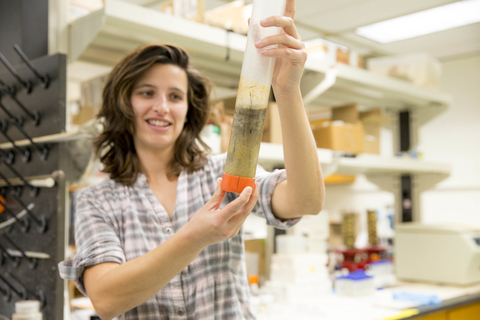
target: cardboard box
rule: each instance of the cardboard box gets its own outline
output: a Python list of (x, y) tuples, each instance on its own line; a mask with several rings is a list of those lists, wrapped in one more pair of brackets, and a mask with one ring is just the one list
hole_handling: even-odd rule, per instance
[(91, 120), (95, 118), (99, 111), (101, 106), (90, 106), (86, 105), (81, 107), (79, 112), (71, 117), (71, 124), (80, 126)]
[(313, 134), (318, 148), (325, 148), (337, 151), (343, 151), (349, 153), (355, 154), (364, 152), (364, 129), (362, 124), (359, 119), (359, 114), (356, 105), (348, 105), (350, 106), (340, 107), (332, 109), (332, 119), (330, 122), (326, 122), (320, 127), (313, 128)]
[(258, 254), (259, 259), (258, 260), (258, 266), (259, 276), (262, 280), (265, 276), (265, 240), (263, 239), (254, 239), (250, 240), (246, 240), (244, 241), (245, 245), (245, 251), (247, 252), (254, 253)]
[(384, 124), (389, 123), (393, 121), (393, 119), (388, 117), (383, 116), (381, 109), (370, 110), (372, 111), (361, 112), (359, 115), (361, 121), (364, 128), (365, 133), (364, 140), (364, 153), (380, 154), (380, 134), (381, 128)]
[(312, 58), (324, 61), (330, 65), (334, 65), (338, 63), (343, 63), (354, 67), (363, 68), (363, 57), (357, 52), (352, 50), (347, 47), (334, 43), (330, 41), (319, 38), (315, 38), (315, 39), (304, 41), (308, 55)]
[(245, 34), (245, 36), (248, 32), (248, 19), (246, 14), (249, 9), (251, 13), (251, 6), (245, 6), (244, 1), (234, 1), (205, 12), (205, 23), (217, 27), (222, 28), (226, 30), (231, 30), (236, 33)]
[(167, 14), (175, 16), (202, 23), (204, 23), (205, 19), (205, 0), (173, 0), (171, 1), (163, 2), (160, 7), (160, 11)]

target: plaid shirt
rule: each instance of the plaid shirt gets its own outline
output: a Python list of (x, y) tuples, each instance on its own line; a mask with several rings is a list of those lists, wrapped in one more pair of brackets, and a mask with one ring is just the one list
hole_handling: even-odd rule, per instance
[[(202, 169), (190, 174), (185, 171), (180, 172), (177, 188), (177, 197), (173, 216), (170, 218), (149, 187), (145, 175), (139, 174), (138, 179), (132, 186), (128, 187), (110, 180), (88, 187), (79, 195), (75, 217), (75, 235), (77, 254), (74, 259), (60, 262), (59, 267), (60, 276), (64, 279), (74, 280), (79, 290), (86, 295), (82, 274), (85, 267), (107, 262), (116, 262), (121, 264), (145, 254), (164, 242), (189, 221), (209, 200), (215, 191), (217, 178), (222, 176), (226, 158), (226, 154), (208, 157), (208, 162)], [(241, 230), (235, 237), (207, 247), (182, 271), (154, 296), (144, 303), (122, 315), (117, 319), (146, 319), (207, 320), (230, 319), (254, 319), (249, 303), (249, 291), (245, 264), (243, 235)], [(258, 166), (255, 180), (260, 183), (260, 197), (252, 213), (266, 217), (267, 224), (283, 229), (293, 226), (299, 219), (281, 221), (274, 216), (271, 209), (271, 198), (276, 184), (286, 179), (286, 171), (280, 170), (271, 173)], [(221, 207), (233, 200), (237, 195), (228, 192)]]

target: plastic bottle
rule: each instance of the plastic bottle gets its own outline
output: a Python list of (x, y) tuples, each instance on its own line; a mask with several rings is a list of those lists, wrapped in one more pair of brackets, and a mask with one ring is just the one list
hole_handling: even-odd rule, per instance
[(40, 310), (40, 301), (34, 300), (26, 300), (20, 301), (15, 303), (15, 312), (12, 316), (12, 320), (43, 320), (43, 316)]
[(255, 46), (255, 42), (269, 36), (280, 33), (281, 29), (274, 27), (265, 28), (260, 25), (260, 21), (272, 15), (283, 15), (285, 8), (286, 0), (254, 0), (243, 63), (236, 104), (226, 163), (221, 186), (223, 190), (240, 194), (244, 188), (248, 186), (254, 187), (256, 169), (266, 110), (268, 103), (273, 71), (275, 63), (275, 58), (263, 56)]

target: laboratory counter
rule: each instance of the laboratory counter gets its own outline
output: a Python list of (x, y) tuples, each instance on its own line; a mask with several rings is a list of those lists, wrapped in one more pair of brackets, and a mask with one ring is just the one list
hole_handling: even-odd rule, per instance
[[(326, 294), (308, 301), (299, 301), (292, 303), (273, 304), (259, 308), (257, 314), (258, 320), (274, 320), (291, 319), (314, 320), (351, 320), (353, 314), (355, 320), (395, 320), (399, 319), (432, 320), (480, 320), (480, 284), (464, 287), (439, 285), (411, 282), (399, 282), (394, 287), (378, 290), (373, 295), (362, 297), (350, 297), (333, 294)], [(429, 295), (435, 297), (436, 302), (428, 305), (413, 301), (405, 301), (393, 299), (393, 294), (401, 292), (416, 295)]]
[(403, 319), (432, 320), (476, 320), (480, 319), (480, 293), (469, 294), (443, 301), (441, 305), (417, 307), (419, 314), (412, 316)]

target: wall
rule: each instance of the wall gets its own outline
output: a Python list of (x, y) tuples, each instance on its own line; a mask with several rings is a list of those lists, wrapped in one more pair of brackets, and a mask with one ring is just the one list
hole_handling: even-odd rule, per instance
[(453, 104), (448, 110), (420, 128), (420, 143), (425, 153), (425, 159), (448, 161), (452, 164), (452, 171), (450, 176), (430, 190), (422, 193), (422, 221), (430, 223), (440, 222), (471, 223), (480, 225), (480, 55), (443, 63), (443, 74), (441, 86), (441, 91), (451, 93), (454, 98)]

